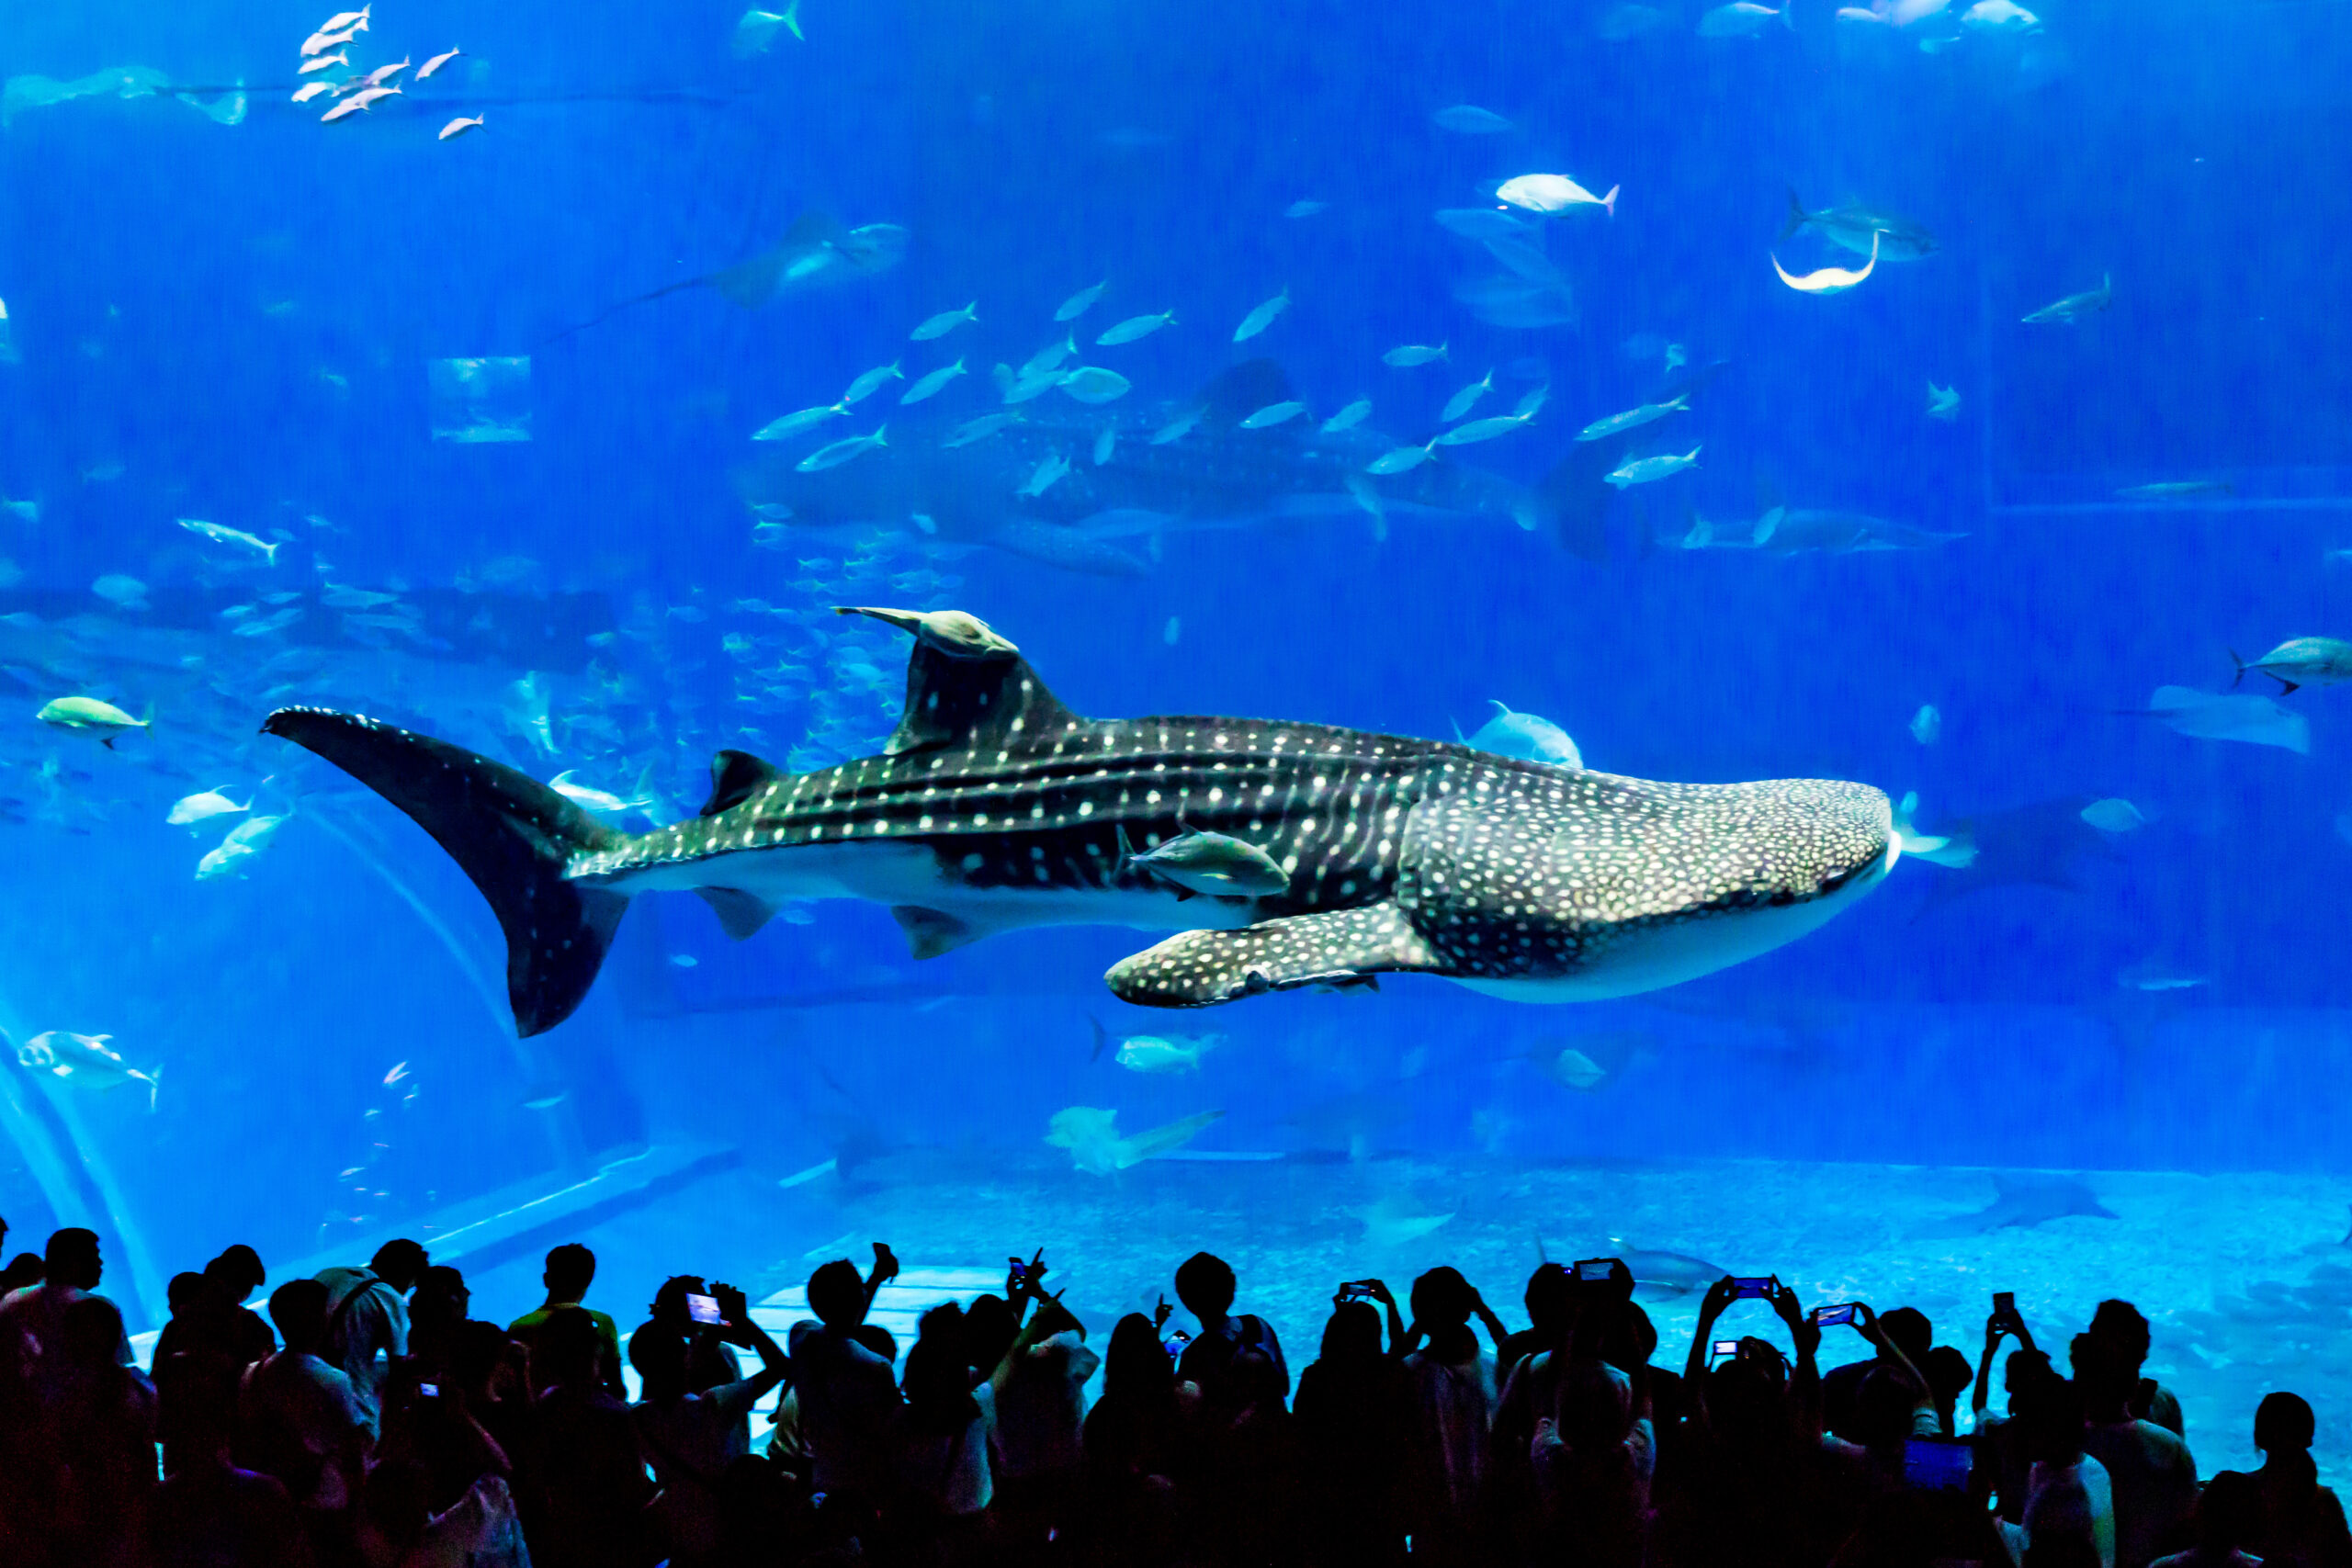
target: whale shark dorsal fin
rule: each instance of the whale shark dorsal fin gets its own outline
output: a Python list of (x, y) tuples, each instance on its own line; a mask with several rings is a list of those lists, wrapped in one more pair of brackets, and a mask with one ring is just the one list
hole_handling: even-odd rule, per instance
[(732, 750), (722, 750), (714, 755), (711, 766), (712, 792), (697, 815), (704, 818), (714, 817), (740, 804), (783, 775), (775, 765), (747, 752)]
[(910, 651), (903, 716), (883, 750), (892, 756), (956, 745), (976, 745), (1022, 733), (1030, 736), (1057, 732), (1083, 722), (1051, 693), (1023, 658), (1014, 655), (978, 659), (952, 657), (919, 641)]

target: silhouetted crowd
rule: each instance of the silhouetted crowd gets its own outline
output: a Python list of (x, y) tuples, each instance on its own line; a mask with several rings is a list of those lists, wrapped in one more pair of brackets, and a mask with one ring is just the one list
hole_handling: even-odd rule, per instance
[[(932, 1308), (904, 1355), (868, 1312), (899, 1265), (879, 1243), (870, 1269), (828, 1261), (807, 1282), (810, 1313), (779, 1347), (732, 1287), (684, 1276), (663, 1282), (625, 1345), (613, 1318), (585, 1306), (595, 1259), (578, 1245), (548, 1255), (545, 1304), (506, 1326), (472, 1319), (465, 1280), (411, 1240), (269, 1292), (266, 1318), (244, 1304), (266, 1280), (253, 1249), (238, 1246), (174, 1281), (151, 1376), (137, 1370), (90, 1231), (62, 1229), (0, 1276), (0, 1565), (20, 1568), (757, 1568), (848, 1563), (1168, 1568), (1588, 1565), (2101, 1568), (2352, 1567), (2345, 1513), (2314, 1469), (2312, 1409), (2291, 1393), (2268, 1393), (2253, 1416), (2261, 1468), (2199, 1478), (2174, 1394), (2143, 1374), (2150, 1328), (2129, 1303), (2106, 1301), (2057, 1364), (2005, 1296), (1996, 1297), (1978, 1359), (1937, 1343), (1922, 1313), (1834, 1303), (1808, 1312), (1778, 1279), (1722, 1279), (1706, 1291), (1693, 1344), (1679, 1370), (1653, 1364), (1657, 1338), (1622, 1261), (1542, 1265), (1524, 1286), (1524, 1326), (1511, 1329), (1454, 1269), (1422, 1273), (1403, 1307), (1378, 1280), (1340, 1284), (1316, 1357), (1295, 1381), (1273, 1328), (1237, 1306), (1233, 1270), (1205, 1252), (1182, 1263), (1171, 1281), (1197, 1332), (1170, 1330), (1171, 1308), (1122, 1317), (1100, 1354), (1050, 1285), (1044, 1256), (1009, 1261), (1004, 1292)], [(1794, 1359), (1763, 1337), (1714, 1338), (1718, 1317), (1750, 1297), (1780, 1320)], [(1859, 1353), (1825, 1371), (1817, 1363), (1832, 1333)], [(2003, 1345), (2004, 1414), (1986, 1410)]]

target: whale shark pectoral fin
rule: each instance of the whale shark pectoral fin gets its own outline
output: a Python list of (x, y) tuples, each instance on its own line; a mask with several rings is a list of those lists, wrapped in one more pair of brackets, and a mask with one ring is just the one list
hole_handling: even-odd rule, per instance
[(1396, 904), (1386, 902), (1363, 908), (1280, 918), (1235, 931), (1199, 930), (1181, 933), (1114, 964), (1105, 977), (1114, 996), (1136, 1005), (1172, 1008), (1211, 1007), (1264, 992), (1317, 986), (1335, 989), (1373, 984), (1378, 973), (1407, 972), (1445, 973), (1444, 966)]
[(944, 911), (915, 906), (894, 906), (890, 911), (907, 938), (911, 957), (920, 960), (933, 958), (981, 939), (988, 931)]
[(725, 934), (736, 941), (745, 940), (756, 933), (775, 914), (775, 906), (752, 894), (733, 888), (704, 886), (694, 890), (716, 912)]

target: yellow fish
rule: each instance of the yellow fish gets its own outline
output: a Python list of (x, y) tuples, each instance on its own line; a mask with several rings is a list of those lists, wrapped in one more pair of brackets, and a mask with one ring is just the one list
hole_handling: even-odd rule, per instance
[(127, 731), (150, 728), (151, 719), (134, 718), (119, 707), (94, 697), (77, 695), (55, 699), (44, 705), (35, 715), (40, 721), (56, 728), (91, 735), (111, 750), (115, 738)]

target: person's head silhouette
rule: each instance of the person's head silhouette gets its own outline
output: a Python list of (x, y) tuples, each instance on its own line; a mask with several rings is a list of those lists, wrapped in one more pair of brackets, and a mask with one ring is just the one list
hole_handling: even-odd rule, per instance
[(46, 1282), (94, 1291), (104, 1274), (98, 1237), (91, 1230), (72, 1226), (54, 1232), (49, 1239), (44, 1257)]

